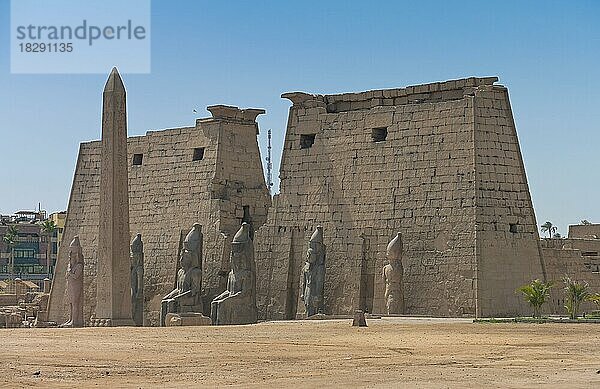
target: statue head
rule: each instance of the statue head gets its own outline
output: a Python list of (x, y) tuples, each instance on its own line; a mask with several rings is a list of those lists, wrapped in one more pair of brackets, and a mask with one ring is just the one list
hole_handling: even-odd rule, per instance
[(187, 250), (190, 254), (191, 262), (191, 267), (195, 267), (202, 268), (202, 245), (203, 241), (202, 226), (198, 223), (194, 223), (191, 229), (186, 236), (183, 242), (183, 251)]
[(252, 265), (254, 249), (253, 247), (253, 243), (250, 237), (250, 232), (251, 226), (247, 223), (244, 222), (233, 238), (231, 245), (231, 253), (230, 257), (231, 261), (231, 265), (234, 271), (245, 269), (250, 270)]
[(71, 242), (69, 246), (69, 257), (70, 265), (73, 266), (79, 263), (83, 263), (83, 259), (82, 248), (80, 243), (79, 236), (75, 236)]
[(143, 254), (143, 244), (140, 233), (138, 233), (134, 239), (132, 241), (130, 246), (131, 254)]
[(311, 248), (315, 250), (319, 250), (322, 248), (323, 244), (323, 227), (319, 225), (320, 226), (317, 226), (311, 237), (309, 241), (309, 248)]
[(186, 271), (192, 268), (193, 266), (193, 256), (192, 252), (184, 248), (181, 253), (180, 258), (180, 266)]
[(399, 231), (396, 236), (391, 240), (387, 246), (386, 256), (389, 261), (399, 261), (402, 259), (403, 251), (402, 235)]
[(317, 226), (317, 227), (311, 236), (308, 242), (308, 250), (306, 254), (307, 256), (318, 255), (322, 253), (325, 246), (323, 243), (323, 226)]

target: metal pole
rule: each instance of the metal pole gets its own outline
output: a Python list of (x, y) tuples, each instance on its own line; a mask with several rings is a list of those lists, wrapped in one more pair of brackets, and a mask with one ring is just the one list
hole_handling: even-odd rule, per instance
[(267, 183), (270, 194), (273, 185), (272, 178), (272, 147), (271, 143), (272, 135), (272, 131), (270, 128), (268, 131), (268, 146), (267, 167)]

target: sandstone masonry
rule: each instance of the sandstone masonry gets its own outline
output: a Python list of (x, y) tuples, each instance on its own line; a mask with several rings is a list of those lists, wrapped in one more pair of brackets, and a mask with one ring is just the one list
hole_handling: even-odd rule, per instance
[[(283, 94), (291, 103), (280, 170), (281, 192), (271, 200), (264, 179), (257, 141), (257, 116), (265, 111), (224, 106), (210, 106), (211, 118), (197, 120), (196, 126), (148, 132), (145, 136), (128, 138), (130, 234), (142, 233), (145, 251), (145, 324), (157, 325), (161, 298), (174, 287), (177, 255), (182, 235), (196, 221), (204, 226), (203, 277), (204, 308), (210, 307), (210, 299), (225, 290), (231, 239), (243, 221), (253, 225), (257, 280), (257, 303), (259, 319), (292, 319), (306, 314), (300, 296), (301, 270), (305, 260), (307, 243), (316, 226), (323, 225), (327, 252), (323, 313), (351, 315), (357, 310), (373, 313), (385, 312), (384, 285), (381, 275), (388, 243), (399, 231), (403, 236), (404, 297), (405, 313), (441, 316), (506, 316), (530, 314), (530, 309), (515, 289), (534, 279), (555, 280), (566, 274), (600, 287), (598, 226), (576, 228), (567, 240), (540, 241), (507, 89), (497, 83), (497, 77), (471, 78), (393, 89), (332, 95), (315, 95), (299, 92)], [(82, 142), (70, 198), (64, 241), (79, 234), (85, 257), (85, 318), (95, 311), (97, 243), (99, 193), (100, 142)], [(64, 278), (55, 277), (50, 304), (50, 320), (61, 321), (66, 317)], [(67, 253), (60, 253), (55, 274), (63, 275), (68, 262)], [(554, 290), (551, 311), (562, 312), (559, 293)]]
[(406, 313), (446, 316), (469, 316), (514, 315), (524, 313), (527, 308), (514, 290), (534, 278), (543, 278), (543, 266), (536, 223), (506, 87), (495, 85), (497, 77), (465, 79), (396, 89), (334, 95), (314, 95), (298, 92), (281, 95), (292, 100), (280, 171), (281, 192), (275, 199), (267, 223), (257, 234), (257, 259), (260, 315), (265, 319), (292, 318), (303, 315), (303, 307), (298, 302), (298, 287), (305, 243), (315, 225), (324, 225), (328, 253), (325, 286), (325, 312), (332, 314), (351, 314), (356, 309), (379, 313), (384, 311), (382, 269), (385, 263), (385, 246), (396, 233), (401, 231), (404, 241), (404, 276)]
[[(142, 233), (145, 250), (145, 322), (151, 325), (158, 324), (161, 298), (174, 288), (177, 265), (177, 254), (182, 230), (187, 231), (195, 221), (204, 226), (203, 291), (206, 296), (205, 307), (209, 307), (211, 298), (224, 290), (229, 269), (229, 250), (230, 242), (242, 221), (250, 222), (256, 228), (264, 223), (271, 200), (264, 180), (257, 140), (258, 126), (254, 119), (265, 110), (220, 106), (212, 106), (207, 109), (213, 114), (211, 118), (197, 120), (196, 126), (148, 132), (145, 136), (129, 138), (127, 148), (129, 167), (129, 207), (131, 234)], [(69, 241), (75, 235), (79, 235), (84, 248), (85, 266), (85, 305), (84, 317), (88, 320), (96, 305), (96, 275), (98, 222), (105, 215), (99, 215), (100, 141), (81, 143), (68, 209), (64, 240)], [(50, 304), (50, 319), (59, 322), (66, 317), (64, 277), (57, 277), (53, 286)], [(60, 251), (56, 274), (64, 274), (68, 261), (67, 252)]]

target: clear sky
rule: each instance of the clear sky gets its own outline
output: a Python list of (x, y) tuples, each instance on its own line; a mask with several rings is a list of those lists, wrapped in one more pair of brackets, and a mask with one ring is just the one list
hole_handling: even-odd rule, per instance
[[(267, 114), (259, 117), (261, 150), (266, 154), (266, 132), (273, 128), (274, 168), (278, 169), (290, 102), (279, 97), (285, 91), (304, 91), (314, 93), (334, 93), (396, 87), (471, 76), (497, 76), (509, 90), (538, 223), (550, 220), (566, 235), (566, 226), (584, 219), (600, 223), (600, 173), (598, 153), (600, 142), (600, 1), (398, 1), (378, 2), (356, 1), (213, 1), (153, 0), (152, 5), (152, 72), (146, 75), (123, 74), (128, 93), (129, 135), (140, 135), (151, 129), (193, 125), (196, 117), (210, 116), (204, 107), (215, 103), (267, 109)], [(0, 213), (7, 214), (20, 209), (33, 209), (40, 201), (48, 211), (66, 210), (79, 142), (100, 138), (101, 92), (110, 68), (104, 75), (10, 75), (9, 51), (10, 1), (0, 0)]]

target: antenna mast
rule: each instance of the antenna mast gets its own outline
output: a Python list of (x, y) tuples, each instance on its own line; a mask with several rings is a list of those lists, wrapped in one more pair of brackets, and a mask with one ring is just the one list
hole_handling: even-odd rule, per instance
[(272, 131), (270, 128), (268, 131), (268, 154), (266, 159), (267, 163), (267, 185), (270, 193), (273, 185), (272, 178), (272, 144), (271, 146)]

